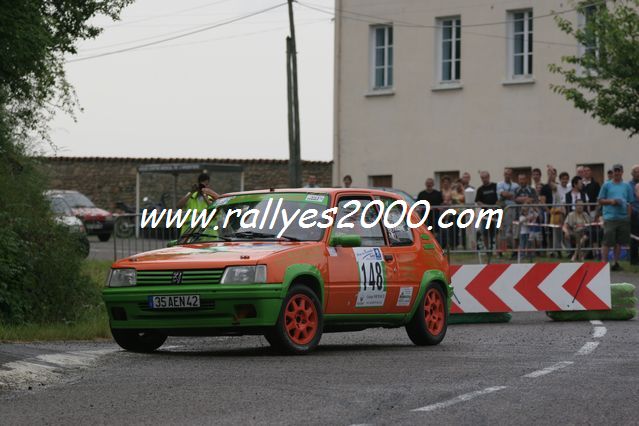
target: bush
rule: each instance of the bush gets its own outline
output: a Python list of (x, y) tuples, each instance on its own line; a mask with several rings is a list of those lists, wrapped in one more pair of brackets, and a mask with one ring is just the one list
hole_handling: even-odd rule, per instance
[(43, 179), (36, 170), (35, 160), (27, 157), (24, 148), (10, 143), (0, 131), (0, 322), (10, 324), (74, 321), (82, 315), (85, 308), (100, 304), (99, 291), (81, 271), (82, 258), (79, 252), (76, 239), (63, 227), (54, 222), (48, 200), (42, 195), (45, 187)]

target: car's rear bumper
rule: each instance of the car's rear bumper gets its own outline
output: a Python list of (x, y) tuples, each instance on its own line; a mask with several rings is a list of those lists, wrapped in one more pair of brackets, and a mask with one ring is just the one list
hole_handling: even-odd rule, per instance
[[(206, 335), (229, 334), (252, 334), (263, 327), (275, 326), (282, 302), (282, 284), (256, 284), (252, 285), (202, 285), (166, 286), (146, 286), (123, 288), (108, 288), (103, 290), (103, 294), (112, 329), (160, 330), (168, 334), (181, 335), (187, 334)], [(199, 295), (201, 308), (152, 310), (148, 304), (148, 296), (168, 296), (170, 295)]]

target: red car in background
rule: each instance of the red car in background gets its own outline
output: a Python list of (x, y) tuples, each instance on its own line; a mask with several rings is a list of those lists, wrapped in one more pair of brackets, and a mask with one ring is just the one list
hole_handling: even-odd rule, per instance
[(45, 194), (50, 197), (54, 196), (63, 198), (70, 207), (74, 215), (82, 221), (88, 235), (97, 235), (100, 241), (104, 242), (109, 240), (114, 228), (114, 219), (112, 213), (97, 207), (89, 198), (77, 191), (69, 190), (49, 190)]

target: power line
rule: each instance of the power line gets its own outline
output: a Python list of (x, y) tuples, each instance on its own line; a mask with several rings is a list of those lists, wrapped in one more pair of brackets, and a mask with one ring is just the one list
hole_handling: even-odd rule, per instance
[(227, 2), (232, 0), (219, 0), (214, 2), (192, 7), (190, 8), (183, 9), (165, 14), (152, 16), (132, 21), (126, 22), (122, 22), (111, 25), (106, 26), (103, 28), (110, 28), (117, 27), (126, 26), (141, 22), (145, 22), (151, 20), (182, 14), (182, 13), (207, 8), (219, 4)]
[(117, 50), (89, 56), (68, 60), (66, 63), (78, 62), (101, 57), (109, 56), (139, 49), (182, 38), (217, 28), (246, 19), (265, 13), (288, 4), (285, 2), (245, 15), (241, 16), (225, 21), (217, 23), (185, 33), (143, 44)]
[(114, 43), (97, 47), (89, 48), (81, 50), (81, 53), (92, 52), (92, 51), (101, 50), (124, 45), (128, 45), (156, 39), (161, 37), (165, 37), (170, 36), (176, 34), (180, 34), (185, 31), (189, 31), (204, 28), (209, 26), (211, 24), (200, 24), (202, 25), (193, 26), (186, 28), (169, 32), (141, 38), (122, 42)]
[[(212, 42), (233, 39), (279, 31), (288, 29), (290, 27), (284, 26), (271, 28), (257, 31), (243, 33), (203, 40), (199, 40), (190, 42), (151, 47), (143, 49), (143, 51), (171, 48), (189, 46), (209, 43)], [(303, 27), (320, 23), (327, 23), (332, 21), (328, 19), (321, 19), (312, 21), (297, 23), (295, 27)]]
[[(160, 34), (122, 42), (114, 43), (107, 45), (84, 49), (82, 49), (80, 53), (83, 54), (89, 52), (97, 51), (114, 47), (133, 44), (147, 41), (157, 39), (157, 38), (171, 36), (175, 34), (179, 34), (185, 31), (190, 31), (199, 29), (204, 28), (210, 26), (210, 24), (200, 24), (202, 25), (191, 26), (191, 27)], [(224, 0), (209, 4), (208, 6), (212, 6), (230, 0)]]
[[(423, 25), (374, 16), (352, 12), (341, 9), (339, 10), (344, 13), (350, 13), (354, 15), (364, 16), (370, 19), (359, 18), (343, 15), (345, 19), (373, 24), (377, 24), (381, 22), (392, 22), (394, 26), (409, 28), (442, 29), (442, 26), (432, 25)], [(554, 45), (570, 47), (576, 47), (577, 43), (568, 43), (540, 40), (533, 38), (532, 42), (535, 44)], [(494, 34), (479, 33), (470, 31), (464, 31), (464, 34), (509, 40), (514, 40), (514, 37), (505, 36)], [(488, 23), (461, 25), (461, 28), (482, 27), (508, 24), (514, 22), (512, 21), (503, 21)], [(532, 19), (536, 19), (549, 17), (561, 14), (569, 13), (578, 10), (575, 8), (566, 10), (543, 15), (533, 16)], [(334, 13), (317, 7), (304, 4), (298, 1), (298, 5), (335, 17)]]
[[(114, 47), (133, 44), (162, 37), (169, 36), (175, 34), (183, 33), (184, 31), (188, 31), (198, 29), (210, 25), (209, 23), (205, 25), (191, 26), (170, 32), (142, 38), (128, 41), (115, 43), (108, 45), (104, 45), (97, 47), (82, 49), (77, 53), (81, 55), (89, 52), (98, 51)], [(274, 20), (272, 21), (259, 21), (253, 22), (250, 24), (265, 25), (263, 24), (280, 23), (282, 20)], [(310, 22), (323, 22), (328, 19), (323, 18), (320, 20), (314, 20)], [(302, 22), (302, 25), (304, 25), (308, 22)], [(184, 23), (180, 26), (184, 27)]]
[[(400, 27), (415, 28), (421, 28), (438, 29), (442, 26), (434, 25), (430, 25), (418, 24), (405, 21), (397, 20), (350, 11), (343, 9), (336, 9), (333, 11), (321, 7), (316, 5), (312, 5), (296, 1), (300, 6), (323, 13), (332, 15), (333, 17), (338, 12), (355, 16), (359, 16), (375, 20), (374, 22), (366, 21), (370, 23), (393, 22), (393, 25)], [(584, 5), (574, 8), (553, 12), (546, 14), (533, 16), (531, 19), (540, 19), (573, 12), (582, 7), (587, 7), (590, 5)], [(462, 28), (466, 28), (492, 26), (509, 24), (513, 22), (513, 20), (502, 21), (461, 25)], [(591, 4), (596, 5), (602, 2), (598, 1)], [(354, 20), (358, 20), (354, 18), (345, 16), (345, 17)]]

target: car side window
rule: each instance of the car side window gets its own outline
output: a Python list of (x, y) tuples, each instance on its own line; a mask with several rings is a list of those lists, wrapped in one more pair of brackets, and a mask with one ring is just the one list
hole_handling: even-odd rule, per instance
[(391, 246), (408, 246), (413, 245), (414, 241), (412, 229), (408, 225), (406, 219), (408, 212), (404, 210), (400, 204), (391, 205), (398, 200), (386, 197), (380, 197), (386, 209), (385, 215), (389, 224), (399, 223), (394, 227), (389, 227), (384, 224), (389, 238), (389, 242)]
[[(370, 228), (362, 226), (362, 212), (364, 208), (371, 200), (370, 198), (352, 197), (345, 197), (339, 199), (337, 206), (337, 212), (334, 223), (332, 235), (360, 235), (363, 247), (377, 247), (386, 245), (384, 235), (380, 223)], [(377, 208), (373, 206), (367, 210), (364, 219), (365, 223), (373, 223), (376, 219), (378, 212)], [(361, 207), (358, 208), (352, 201), (358, 201)], [(349, 227), (337, 227), (340, 223)]]

